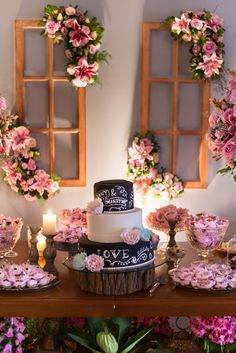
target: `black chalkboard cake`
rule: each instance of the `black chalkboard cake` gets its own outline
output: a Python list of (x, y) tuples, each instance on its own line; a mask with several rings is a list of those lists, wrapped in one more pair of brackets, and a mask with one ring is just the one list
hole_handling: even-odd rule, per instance
[[(154, 255), (151, 231), (142, 227), (142, 210), (138, 208), (134, 208), (133, 191), (133, 184), (125, 180), (106, 180), (94, 184), (94, 191), (95, 201), (88, 204), (87, 215), (88, 237), (80, 239), (80, 254), (86, 254), (86, 256), (98, 256), (101, 260), (103, 264), (102, 270), (98, 272), (94, 271), (82, 271), (78, 272), (80, 286), (84, 290), (100, 294), (111, 295), (118, 295), (131, 293), (148, 287), (153, 283), (154, 277)], [(76, 256), (75, 258), (75, 268), (76, 266)]]

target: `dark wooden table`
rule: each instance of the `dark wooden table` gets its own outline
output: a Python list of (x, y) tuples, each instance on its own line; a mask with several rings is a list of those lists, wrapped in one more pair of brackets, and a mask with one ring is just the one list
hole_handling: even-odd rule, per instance
[[(31, 292), (0, 292), (0, 316), (28, 316), (47, 317), (88, 316), (153, 316), (160, 315), (164, 316), (227, 315), (236, 315), (236, 292), (226, 293), (213, 293), (203, 292), (180, 288), (175, 288), (171, 281), (165, 285), (158, 288), (151, 297), (147, 289), (140, 292), (124, 296), (101, 296), (81, 291), (74, 277), (74, 271), (70, 270), (61, 263), (67, 257), (66, 253), (58, 252), (56, 263), (57, 268), (59, 271), (61, 283), (56, 287), (51, 289)], [(27, 260), (28, 252), (27, 244), (21, 241), (15, 249), (19, 252), (19, 256), (13, 260), (18, 263)], [(186, 244), (180, 244), (185, 246), (188, 250), (187, 254), (183, 261), (186, 263), (195, 258), (195, 251)], [(157, 271), (165, 272), (167, 269), (167, 265), (162, 265)]]

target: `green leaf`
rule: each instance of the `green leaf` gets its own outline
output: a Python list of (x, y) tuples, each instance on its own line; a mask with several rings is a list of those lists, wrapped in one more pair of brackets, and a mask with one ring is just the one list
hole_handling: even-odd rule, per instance
[(128, 337), (130, 329), (131, 321), (129, 318), (123, 317), (113, 317), (111, 320), (112, 322), (118, 326), (118, 334), (116, 338), (117, 338), (118, 344), (120, 346), (124, 345), (125, 342), (127, 342)]
[(120, 353), (128, 353), (133, 348), (134, 348), (137, 343), (143, 339), (146, 335), (152, 331), (153, 327), (148, 327), (150, 328), (146, 328), (134, 335), (130, 337), (127, 343), (127, 344), (129, 344), (124, 347), (122, 347)]
[(107, 323), (105, 319), (103, 318), (93, 317), (91, 317), (87, 319), (87, 322), (92, 336), (96, 339), (97, 333), (101, 331), (104, 331), (105, 327), (107, 327)]
[(96, 349), (94, 347), (95, 344), (93, 339), (91, 335), (87, 335), (82, 333), (77, 333), (79, 334), (69, 334), (69, 337), (73, 340), (85, 347), (94, 353), (101, 353), (101, 351), (99, 351)]

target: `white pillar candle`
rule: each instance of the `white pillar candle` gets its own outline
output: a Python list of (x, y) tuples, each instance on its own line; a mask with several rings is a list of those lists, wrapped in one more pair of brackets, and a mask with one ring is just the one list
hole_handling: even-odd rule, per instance
[(45, 235), (51, 235), (56, 234), (56, 224), (57, 222), (56, 215), (51, 213), (49, 210), (47, 214), (43, 214), (43, 229), (42, 233)]
[(43, 256), (43, 252), (46, 247), (46, 238), (43, 234), (39, 233), (37, 236), (37, 241), (38, 239), (37, 246), (38, 252), (40, 257)]

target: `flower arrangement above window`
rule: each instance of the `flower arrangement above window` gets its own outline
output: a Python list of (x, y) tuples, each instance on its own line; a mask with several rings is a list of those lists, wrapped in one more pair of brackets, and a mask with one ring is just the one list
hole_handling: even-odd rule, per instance
[(171, 36), (176, 40), (183, 42), (191, 42), (190, 52), (192, 56), (190, 60), (190, 69), (196, 79), (214, 79), (218, 78), (223, 69), (223, 62), (224, 64), (223, 56), (224, 52), (223, 35), (225, 30), (222, 26), (224, 21), (217, 15), (208, 11), (204, 10), (195, 13), (191, 11), (183, 11), (179, 17), (171, 16), (164, 21), (166, 25), (170, 26), (171, 32)]
[(159, 145), (156, 136), (150, 132), (147, 132), (143, 134), (137, 133), (134, 137), (131, 145), (128, 149), (128, 179), (133, 182), (135, 190), (145, 195), (149, 195), (154, 197), (158, 197), (169, 200), (180, 195), (184, 190), (182, 182), (177, 176), (167, 171), (162, 167), (160, 166), (159, 159)]
[(232, 78), (229, 82), (226, 92), (221, 99), (213, 99), (212, 101), (214, 109), (209, 118), (210, 131), (207, 136), (209, 149), (210, 149), (215, 159), (218, 160), (222, 158), (222, 156), (226, 163), (225, 167), (219, 170), (218, 173), (224, 174), (230, 172), (233, 176), (236, 182), (236, 78)]
[(64, 42), (66, 47), (65, 54), (68, 61), (67, 66), (67, 76), (72, 85), (77, 88), (95, 84), (98, 80), (99, 62), (106, 61), (109, 55), (107, 51), (100, 51), (104, 29), (95, 17), (90, 17), (87, 12), (83, 13), (77, 6), (60, 7), (53, 5), (48, 5), (44, 10), (44, 15), (43, 20), (39, 22), (39, 26), (45, 27), (42, 34), (47, 35), (52, 38), (55, 44)]
[(0, 167), (2, 168), (4, 181), (10, 186), (12, 190), (22, 195), (25, 199), (29, 201), (37, 199), (47, 199), (55, 195), (55, 193), (59, 191), (59, 186), (58, 182), (59, 178), (55, 177), (51, 178), (43, 169), (39, 169), (36, 164), (36, 158), (39, 157), (39, 151), (36, 146), (36, 140), (30, 136), (30, 132), (28, 128), (20, 124), (18, 116), (10, 115), (7, 112), (7, 106), (5, 98), (0, 96)]

